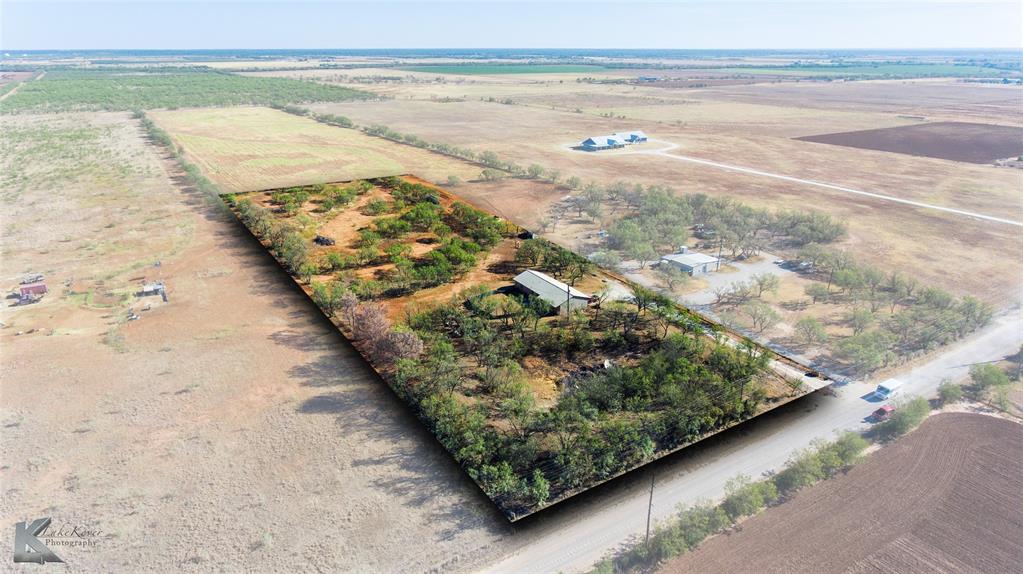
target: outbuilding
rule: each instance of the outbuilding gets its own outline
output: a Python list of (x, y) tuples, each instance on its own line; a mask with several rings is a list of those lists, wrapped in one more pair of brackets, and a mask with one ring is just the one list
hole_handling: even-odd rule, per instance
[(514, 277), (513, 281), (518, 289), (526, 294), (540, 298), (562, 314), (566, 309), (573, 310), (584, 308), (589, 304), (591, 296), (580, 291), (539, 271), (527, 270)]
[(580, 146), (583, 150), (590, 151), (596, 151), (610, 149), (616, 149), (625, 147), (626, 142), (615, 134), (610, 135), (594, 136), (586, 139), (581, 142)]
[(661, 264), (672, 265), (683, 272), (693, 276), (705, 274), (715, 271), (720, 267), (719, 259), (709, 255), (693, 252), (685, 252), (661, 256)]
[(614, 135), (628, 144), (642, 143), (648, 141), (648, 138), (644, 132), (638, 130)]
[(23, 284), (19, 286), (20, 294), (23, 297), (39, 297), (47, 293), (48, 289), (45, 283), (41, 281), (34, 282)]

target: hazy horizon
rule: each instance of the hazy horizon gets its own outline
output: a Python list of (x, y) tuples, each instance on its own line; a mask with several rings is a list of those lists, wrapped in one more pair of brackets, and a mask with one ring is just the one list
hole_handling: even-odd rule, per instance
[(1023, 7), (1017, 2), (969, 2), (917, 1), (880, 2), (790, 1), (704, 2), (518, 2), (349, 2), (345, 1), (273, 2), (255, 0), (210, 2), (103, 2), (81, 1), (36, 2), (9, 0), (1, 8), (3, 51), (201, 50), (492, 49), (581, 50), (867, 50), (890, 51), (962, 50), (1021, 51)]

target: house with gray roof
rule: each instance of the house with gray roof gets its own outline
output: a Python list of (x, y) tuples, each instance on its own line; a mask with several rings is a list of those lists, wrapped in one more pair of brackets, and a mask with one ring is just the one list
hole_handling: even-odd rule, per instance
[(518, 289), (528, 295), (537, 297), (544, 301), (561, 313), (566, 309), (572, 310), (584, 308), (589, 304), (591, 296), (580, 291), (539, 271), (531, 270), (525, 270), (512, 280)]
[(661, 264), (670, 265), (678, 269), (683, 272), (693, 276), (705, 274), (715, 271), (720, 267), (719, 258), (701, 253), (691, 252), (687, 251), (663, 256), (659, 259)]

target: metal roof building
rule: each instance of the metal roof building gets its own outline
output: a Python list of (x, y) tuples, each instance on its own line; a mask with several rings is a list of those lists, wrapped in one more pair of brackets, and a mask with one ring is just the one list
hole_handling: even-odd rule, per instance
[(589, 304), (590, 296), (576, 289), (541, 272), (533, 270), (525, 270), (512, 280), (520, 289), (543, 300), (560, 312), (567, 306), (572, 310), (585, 307)]
[(674, 266), (682, 271), (691, 275), (698, 275), (708, 273), (716, 270), (719, 265), (719, 259), (709, 255), (693, 252), (686, 252), (661, 256), (660, 262)]
[(580, 145), (584, 150), (591, 151), (606, 149), (623, 148), (627, 143), (621, 138), (613, 133), (609, 135), (594, 136), (582, 141)]

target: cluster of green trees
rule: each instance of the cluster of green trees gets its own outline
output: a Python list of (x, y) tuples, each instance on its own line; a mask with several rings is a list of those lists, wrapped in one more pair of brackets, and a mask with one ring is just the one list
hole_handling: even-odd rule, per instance
[(746, 474), (735, 477), (726, 484), (726, 498), (719, 504), (702, 503), (681, 510), (676, 517), (656, 529), (649, 540), (638, 544), (600, 563), (594, 570), (594, 574), (623, 574), (634, 572), (647, 571), (658, 564), (697, 548), (708, 537), (729, 528), (744, 517), (755, 515), (765, 508), (780, 502), (798, 490), (845, 471), (860, 461), (869, 443), (859, 434), (847, 432), (833, 442), (817, 444), (793, 457), (782, 471), (769, 479), (754, 482)]
[(286, 222), (282, 222), (266, 209), (246, 198), (233, 203), (241, 220), (256, 236), (265, 240), (269, 243), (271, 249), (277, 257), (286, 267), (289, 271), (298, 276), (310, 276), (308, 251), (306, 241), (296, 227)]
[(546, 240), (538, 238), (532, 238), (522, 242), (516, 254), (516, 261), (528, 267), (546, 272), (574, 286), (577, 281), (593, 270), (593, 264), (589, 260), (570, 251), (560, 247)]
[(3, 101), (3, 113), (31, 113), (94, 110), (112, 111), (180, 107), (210, 107), (251, 104), (266, 105), (277, 102), (337, 102), (373, 98), (372, 94), (342, 87), (286, 78), (242, 76), (203, 69), (167, 69), (131, 71), (99, 70), (52, 70), (39, 80), (27, 82)]
[(590, 184), (585, 187), (575, 203), (580, 216), (585, 213), (594, 221), (600, 220), (607, 208), (612, 216), (621, 205), (629, 210), (629, 214), (619, 218), (609, 227), (609, 245), (627, 258), (644, 262), (656, 260), (659, 254), (677, 249), (686, 243), (690, 228), (696, 227), (700, 236), (716, 240), (731, 257), (755, 255), (769, 245), (785, 248), (832, 242), (846, 236), (846, 227), (826, 214), (814, 210), (773, 212), (748, 206), (728, 198), (713, 198), (703, 194), (675, 195), (669, 188), (654, 185), (646, 187), (617, 182), (605, 187)]
[[(989, 401), (1004, 412), (1012, 412), (1012, 403), (1008, 396), (1013, 380), (1007, 371), (997, 364), (985, 363), (973, 365), (970, 369), (971, 383), (969, 389), (971, 396), (981, 400)], [(1015, 358), (1016, 365), (1014, 377), (1016, 381), (1023, 379), (1023, 346)], [(950, 393), (954, 394), (954, 390), (948, 389)], [(960, 389), (959, 393), (960, 397), (962, 393)]]
[(854, 305), (846, 319), (854, 334), (835, 344), (835, 356), (859, 373), (865, 373), (907, 357), (945, 345), (987, 324), (992, 316), (991, 306), (971, 296), (957, 297), (938, 288), (922, 286), (918, 281), (899, 272), (886, 273), (871, 266), (859, 264), (846, 252), (810, 244), (800, 251), (800, 258), (813, 264), (822, 281), (807, 286), (806, 292), (813, 302), (840, 302)]
[[(765, 397), (757, 376), (766, 370), (767, 357), (753, 343), (735, 349), (721, 342), (709, 342), (700, 336), (696, 321), (657, 294), (639, 288), (634, 302), (600, 302), (600, 308), (555, 321), (540, 321), (551, 309), (538, 298), (495, 294), (479, 289), (459, 294), (449, 303), (408, 315), (407, 324), (427, 345), (421, 359), (399, 361), (393, 385), (485, 491), (510, 513), (545, 503), (550, 498), (613, 476), (653, 458), (655, 453), (696, 440), (699, 436), (753, 415)], [(557, 364), (559, 355), (576, 362), (598, 348), (601, 357), (650, 352), (633, 364), (576, 373), (566, 385), (567, 390), (552, 409), (537, 409), (521, 365), (523, 359), (534, 354)], [(670, 325), (683, 330), (669, 335)], [(474, 397), (468, 404), (457, 395)]]

